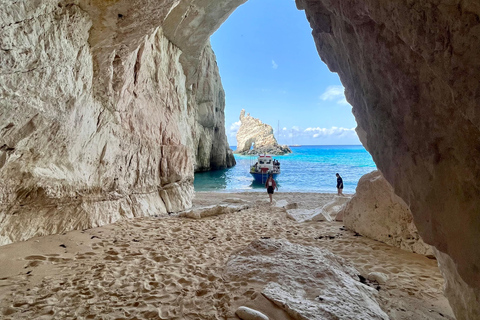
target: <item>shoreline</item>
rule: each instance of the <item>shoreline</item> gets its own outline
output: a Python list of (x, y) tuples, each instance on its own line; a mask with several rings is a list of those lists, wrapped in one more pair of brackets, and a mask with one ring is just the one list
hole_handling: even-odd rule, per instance
[[(342, 222), (311, 222), (299, 223), (287, 218), (284, 209), (272, 207), (266, 203), (267, 195), (258, 192), (225, 193), (211, 192), (195, 192), (193, 207), (213, 205), (232, 198), (249, 202), (250, 208), (238, 212), (195, 220), (173, 216), (135, 218), (92, 229), (73, 231), (58, 235), (40, 237), (0, 247), (0, 315), (7, 319), (67, 319), (80, 318), (105, 319), (125, 318), (152, 319), (211, 319), (216, 317), (233, 320), (235, 309), (241, 305), (251, 306), (277, 320), (291, 320), (285, 313), (260, 294), (265, 285), (247, 277), (233, 280), (225, 276), (225, 266), (231, 257), (254, 241), (262, 238), (283, 239), (297, 245), (310, 246), (330, 251), (342, 258), (364, 275), (373, 271), (385, 273), (389, 280), (378, 290), (377, 301), (391, 319), (453, 319), (453, 314), (442, 292), (443, 280), (435, 261), (414, 253), (410, 253), (364, 237), (355, 236), (353, 232), (344, 229)], [(285, 192), (274, 194), (274, 199), (297, 203), (299, 207), (308, 209), (321, 206), (333, 199), (335, 194)]]

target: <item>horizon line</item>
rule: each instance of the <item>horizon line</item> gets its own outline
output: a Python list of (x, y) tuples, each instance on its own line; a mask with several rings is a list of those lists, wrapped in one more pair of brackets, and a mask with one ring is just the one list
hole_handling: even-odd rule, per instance
[[(302, 144), (297, 145), (300, 146), (362, 146), (363, 148), (363, 145), (361, 144), (332, 144), (318, 145)], [(237, 147), (237, 145), (229, 145), (229, 147)], [(288, 147), (292, 146), (295, 147), (295, 145), (289, 145), (287, 144)]]

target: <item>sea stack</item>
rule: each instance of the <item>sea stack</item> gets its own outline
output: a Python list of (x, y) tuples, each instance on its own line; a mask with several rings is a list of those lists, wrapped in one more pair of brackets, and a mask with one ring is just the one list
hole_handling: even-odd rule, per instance
[[(270, 125), (262, 123), (261, 120), (251, 117), (249, 113), (245, 116), (245, 110), (242, 108), (240, 116), (241, 125), (237, 133), (237, 148), (235, 153), (240, 154), (265, 154), (282, 155), (293, 152), (287, 145), (279, 145), (273, 133), (273, 129)], [(251, 151), (250, 149), (253, 143), (253, 148)]]

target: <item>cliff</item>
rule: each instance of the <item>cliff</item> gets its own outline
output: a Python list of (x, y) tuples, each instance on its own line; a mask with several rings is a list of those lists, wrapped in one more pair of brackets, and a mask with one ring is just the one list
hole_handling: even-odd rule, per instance
[[(208, 100), (199, 97), (199, 66), (208, 38), (243, 0), (118, 0), (38, 1), (0, 1), (0, 205), (1, 243), (25, 239), (32, 236), (104, 224), (121, 218), (177, 211), (190, 205), (194, 165), (199, 170), (206, 167), (199, 159), (210, 158), (206, 152), (198, 159), (195, 149), (208, 150), (208, 143), (200, 147), (201, 136), (195, 133), (197, 103)], [(305, 11), (320, 56), (332, 72), (338, 72), (358, 125), (359, 136), (389, 183), (410, 208), (419, 233), (424, 241), (439, 250), (440, 265), (448, 281), (447, 294), (459, 319), (478, 318), (480, 293), (480, 168), (479, 164), (480, 118), (478, 103), (480, 96), (480, 41), (480, 7), (476, 1), (451, 1), (353, 0), (349, 1), (317, 0), (296, 0), (297, 7)], [(206, 121), (203, 127), (215, 132), (218, 124)]]
[[(269, 125), (265, 124), (260, 120), (252, 117), (248, 113), (245, 117), (245, 111), (243, 108), (240, 115), (241, 124), (236, 136), (237, 142), (237, 148), (235, 153), (242, 154), (266, 154), (281, 155), (291, 153), (291, 150), (286, 145), (282, 146), (278, 144), (273, 132), (273, 128)], [(253, 143), (253, 148), (251, 151), (250, 149)]]
[[(1, 4), (0, 27), (0, 180), (0, 245), (36, 236), (92, 227), (114, 222), (118, 219), (180, 211), (190, 206), (193, 193), (193, 172), (227, 167), (236, 164), (227, 143), (224, 128), (224, 94), (213, 51), (205, 40), (199, 51), (196, 65), (181, 60), (183, 52), (166, 37), (163, 29), (157, 26), (142, 37), (133, 39), (126, 36), (114, 44), (115, 36), (104, 30), (103, 38), (96, 36), (101, 21), (115, 21), (116, 35), (124, 31), (122, 24), (136, 14), (135, 10), (118, 9), (118, 14), (103, 12), (103, 17), (97, 17), (89, 6), (61, 1), (44, 1), (39, 7), (27, 1)], [(185, 76), (186, 69), (195, 71)]]
[[(446, 296), (459, 298), (450, 301), (458, 319), (476, 319), (480, 314), (480, 303), (472, 304), (464, 301), (480, 301), (480, 178), (480, 167), (478, 163), (480, 156), (480, 117), (478, 102), (480, 87), (479, 35), (480, 25), (480, 7), (476, 1), (437, 1), (425, 0), (406, 3), (402, 1), (362, 0), (344, 1), (322, 0), (315, 1), (297, 0), (297, 8), (305, 10), (319, 54), (331, 71), (337, 73), (346, 89), (345, 94), (353, 110), (358, 125), (357, 130), (362, 141), (386, 179), (411, 210), (415, 224), (422, 239), (445, 254), (452, 261), (439, 264), (450, 280)], [(469, 285), (471, 290), (462, 290)], [(473, 294), (468, 299), (467, 292)]]

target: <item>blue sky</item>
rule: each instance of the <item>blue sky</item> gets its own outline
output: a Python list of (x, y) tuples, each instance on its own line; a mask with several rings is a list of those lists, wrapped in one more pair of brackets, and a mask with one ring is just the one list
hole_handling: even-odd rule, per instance
[[(361, 144), (354, 130), (356, 124), (350, 105), (346, 102), (342, 85), (337, 74), (330, 72), (318, 55), (311, 33), (311, 29), (303, 11), (297, 11), (294, 0), (251, 0), (239, 7), (211, 37), (211, 43), (217, 57), (217, 61), (226, 95), (226, 131), (230, 145), (236, 146), (236, 131), (239, 125), (239, 117), (241, 109), (273, 127), (277, 138), (280, 144), (324, 145)], [(279, 121), (280, 135), (276, 135)]]

